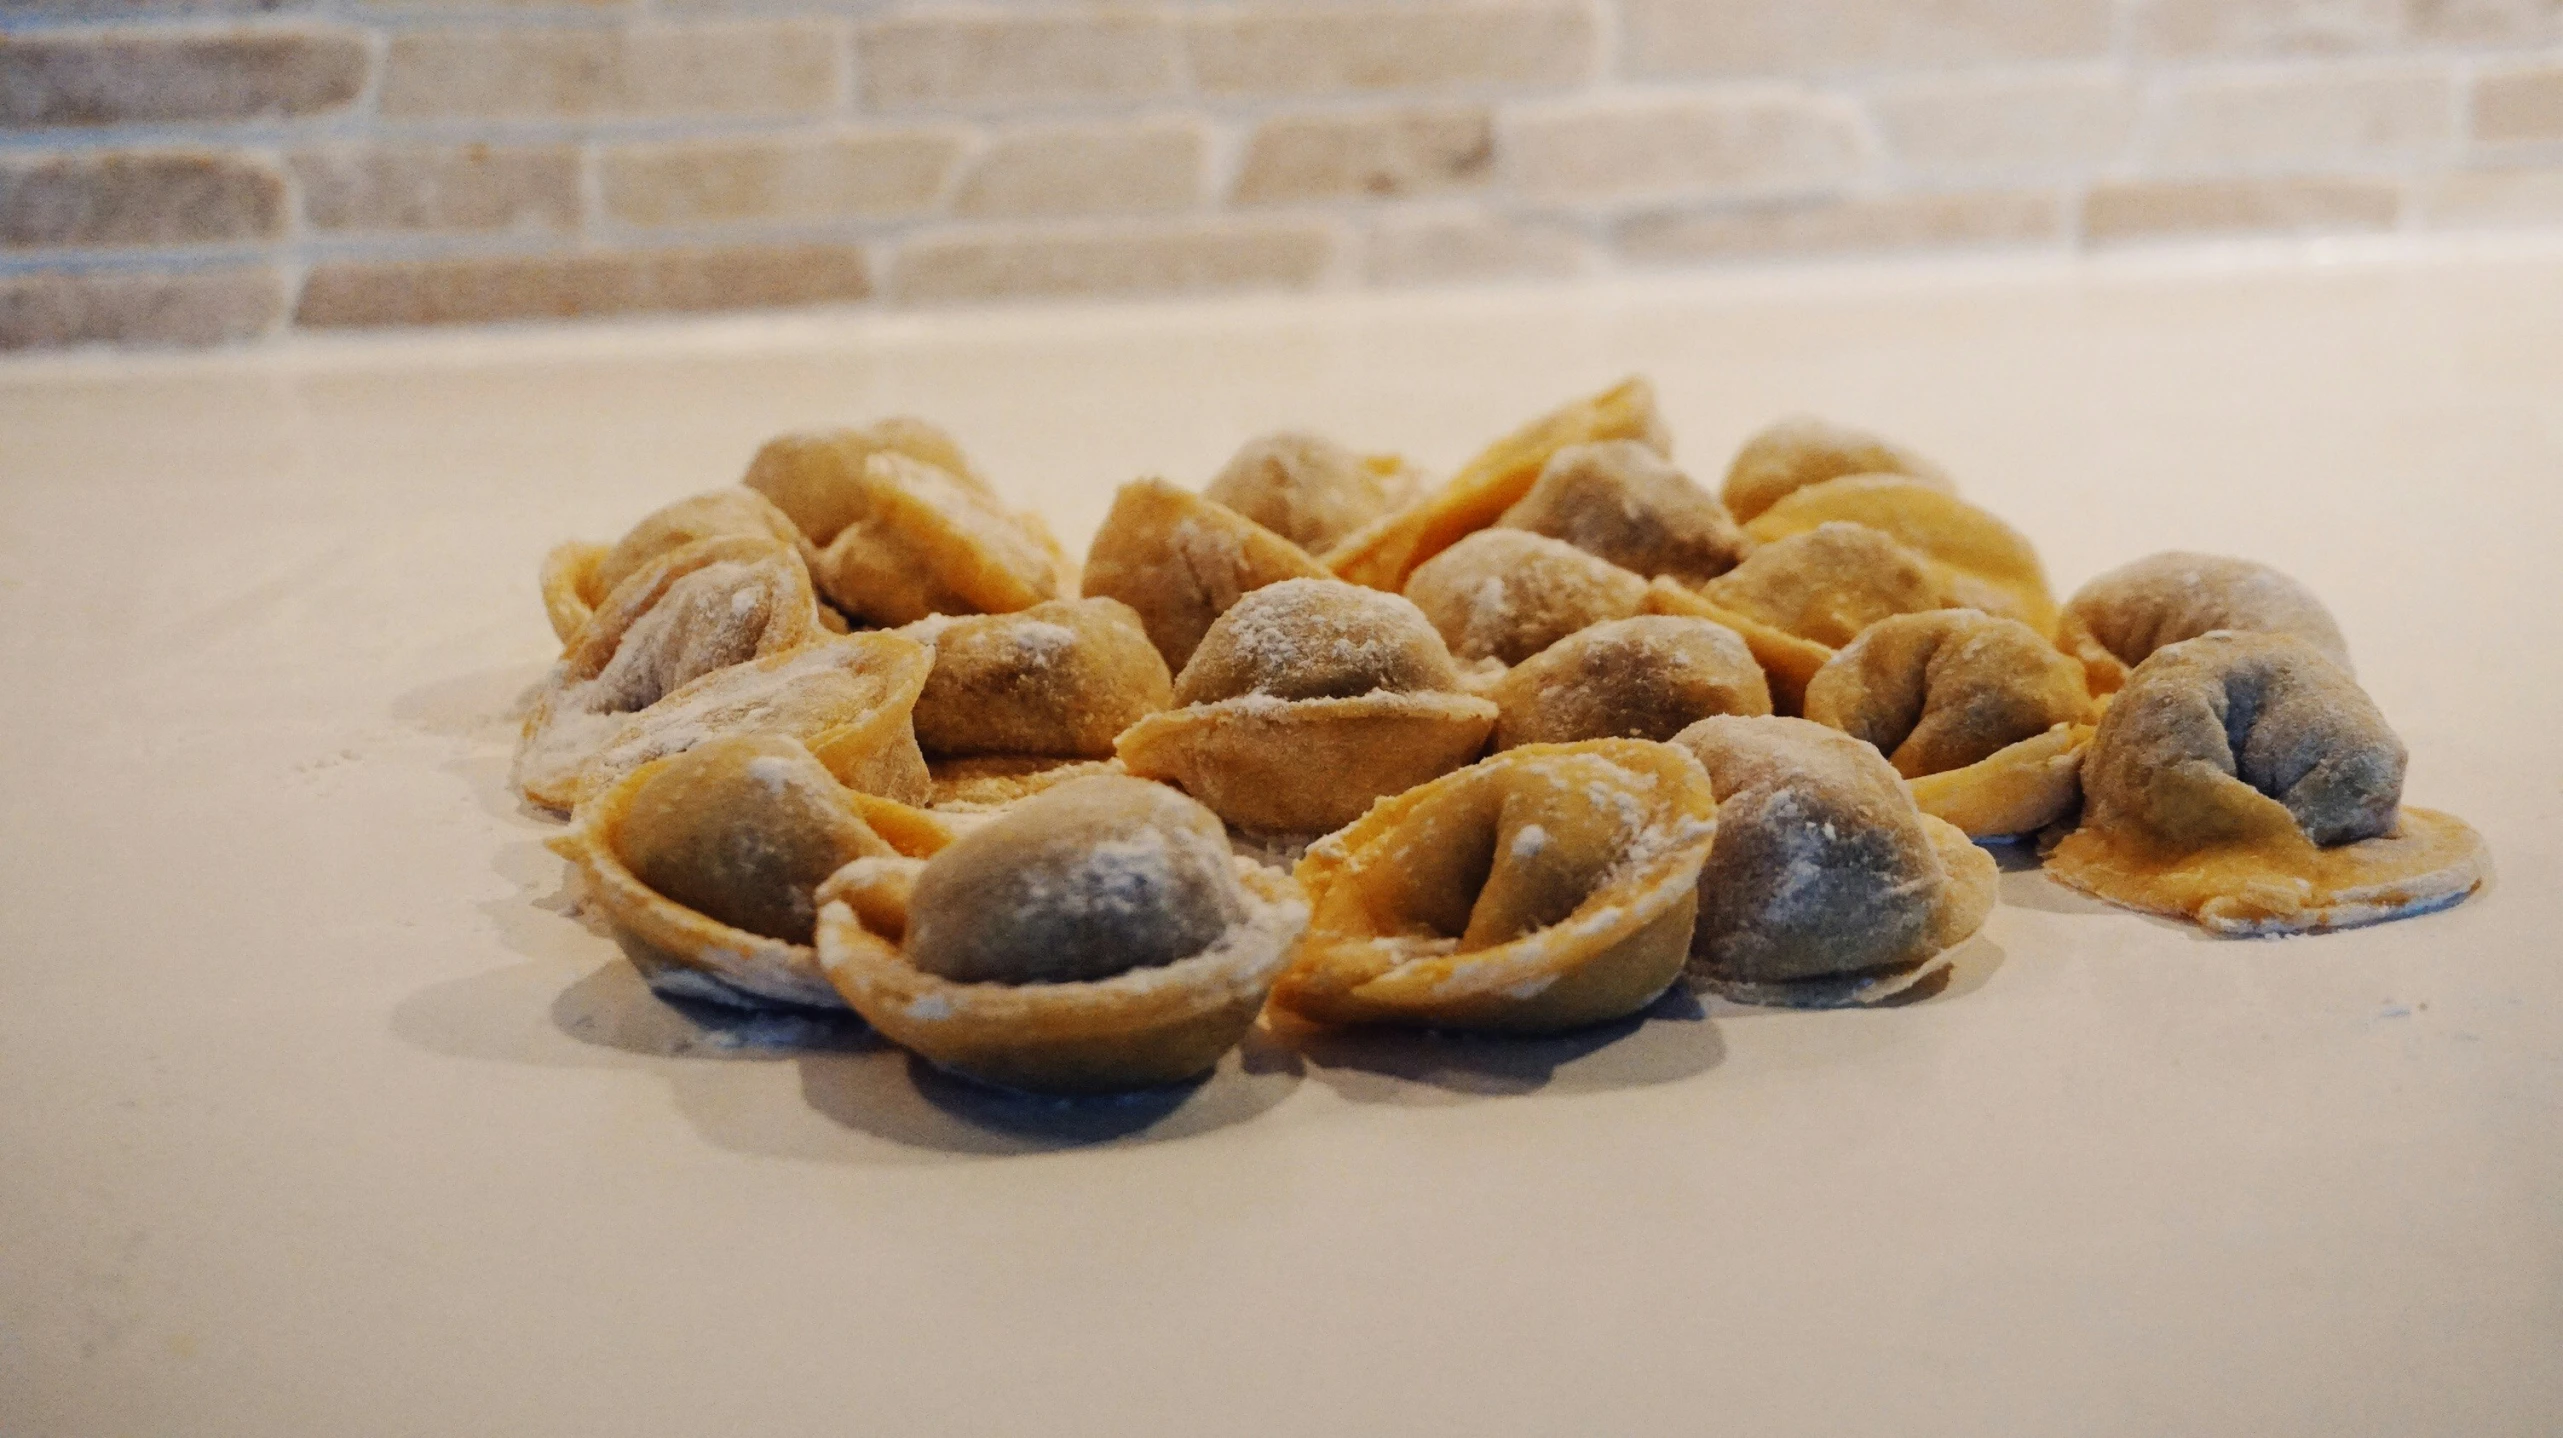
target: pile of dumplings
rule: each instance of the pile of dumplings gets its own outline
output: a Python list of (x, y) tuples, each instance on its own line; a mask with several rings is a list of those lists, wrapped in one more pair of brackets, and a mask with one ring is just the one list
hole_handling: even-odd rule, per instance
[(2033, 845), (2052, 878), (2115, 903), (2233, 934), (2296, 934), (2396, 918), (2457, 902), (2486, 879), (2486, 848), (2461, 820), (2401, 802), (2406, 750), (2356, 680), (2339, 626), (2302, 584), (2247, 560), (2166, 552), (2100, 576), (2059, 607), (2031, 544), (1910, 449), (1811, 418), (1781, 421), (1746, 442), (1714, 494), (1676, 464), (1650, 387), (1635, 379), (1536, 419), (1436, 484), (1405, 462), (1296, 432), (1253, 440), (1199, 493), (1149, 478), (1122, 488), (1080, 566), (1035, 514), (1012, 508), (945, 433), (916, 419), (773, 439), (734, 486), (667, 505), (612, 545), (564, 543), (544, 561), (541, 591), (563, 651), (527, 715), (512, 781), (529, 803), (571, 815), (554, 841), (637, 967), (665, 995), (735, 1005), (847, 1009), (935, 1066), (1008, 1089), (1074, 1094), (1178, 1083), (1205, 1073), (1254, 1026), (1391, 1025), (1538, 1034), (1630, 1017), (1682, 982), (1744, 1004), (1873, 1004), (1934, 980), (1995, 903), (1994, 843)]

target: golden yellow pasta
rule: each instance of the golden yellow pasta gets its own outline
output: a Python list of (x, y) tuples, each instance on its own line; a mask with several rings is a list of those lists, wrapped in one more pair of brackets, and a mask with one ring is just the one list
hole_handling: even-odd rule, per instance
[(890, 451), (871, 452), (844, 491), (856, 513), (823, 549), (814, 571), (824, 593), (850, 616), (880, 625), (906, 624), (933, 614), (1002, 613), (1023, 609), (1063, 593), (1066, 564), (1054, 539), (1034, 515), (1006, 513), (985, 490), (961, 480), (945, 469)]
[(862, 429), (844, 428), (781, 435), (760, 448), (741, 483), (769, 500), (822, 550), (846, 528), (871, 514), (876, 504), (862, 476), (867, 460), (875, 453), (895, 454), (930, 465), (993, 500), (995, 495), (948, 434), (924, 420), (894, 416)]
[(1327, 571), (1298, 546), (1231, 510), (1160, 480), (1141, 480), (1122, 487), (1094, 539), (1084, 568), (1083, 591), (1088, 597), (1109, 597), (1130, 605), (1171, 670), (1181, 670), (1212, 623), (1246, 593), (1288, 578), (1329, 578)]
[(1674, 740), (1704, 764), (1719, 806), (1715, 842), (1699, 875), (1699, 918), (1690, 947), (1692, 974), (1723, 995), (1744, 1002), (1811, 1006), (1874, 1002), (1902, 991), (1943, 965), (1944, 952), (1979, 928), (1993, 905), (1997, 873), (1993, 861), (1953, 827), (1920, 812), (1894, 770), (1871, 746), (1807, 720), (1776, 717), (1716, 717), (1696, 723)]
[(2176, 551), (2154, 554), (2096, 577), (2074, 594), (2063, 615), (2057, 642), (2085, 664), (2094, 693), (2113, 693), (2123, 684), (2130, 669), (2162, 647), (2218, 630), (2287, 634), (2305, 641), (2345, 670), (2354, 672), (2341, 630), (2321, 601), (2299, 582), (2266, 565), (2230, 557)]
[(1857, 523), (1881, 531), (1923, 557), (1937, 575), (1948, 602), (2021, 621), (2044, 636), (2056, 632), (2057, 610), (2037, 555), (2027, 539), (2007, 523), (1937, 487), (1905, 476), (1871, 475), (1835, 479), (1796, 489), (1745, 526), (1754, 539), (1768, 544), (1837, 521)]
[(1846, 476), (1874, 474), (1901, 474), (1952, 494), (1956, 488), (1940, 467), (1912, 451), (1870, 433), (1802, 415), (1781, 419), (1750, 437), (1731, 463), (1721, 493), (1728, 510), (1740, 521), (1748, 522), (1799, 488)]
[(2083, 767), (2086, 804), (2081, 825), (2049, 855), (2048, 871), (2067, 884), (2129, 907), (2186, 918), (2226, 934), (2292, 933), (2355, 926), (2440, 908), (2469, 894), (2489, 872), (2481, 837), (2455, 816), (2401, 804), (2405, 748), (2349, 674), (2308, 642), (2290, 635), (2218, 631), (2160, 648), (2136, 666), (2099, 723)]
[(1012, 614), (926, 620), (902, 632), (932, 646), (936, 660), (913, 713), (918, 743), (930, 757), (1010, 755), (1095, 759), (1112, 757), (1114, 738), (1136, 720), (1171, 704), (1171, 677), (1132, 609), (1114, 599), (1050, 601)]
[(1321, 435), (1291, 431), (1263, 435), (1246, 443), (1203, 491), (1203, 497), (1226, 507), (1311, 552), (1321, 552), (1362, 527), (1411, 502), (1420, 477), (1393, 455), (1361, 455)]
[(1313, 1022), (1384, 1023), (1517, 1032), (1557, 1031), (1629, 1016), (1661, 995), (1683, 971), (1698, 898), (1696, 876), (1715, 832), (1715, 805), (1700, 765), (1676, 747), (1635, 739), (1516, 748), (1386, 801), (1312, 848), (1295, 872), (1313, 907), (1308, 931), (1273, 996), (1276, 1005)]
[(1688, 585), (1699, 585), (1735, 567), (1753, 544), (1718, 501), (1650, 445), (1631, 439), (1565, 447), (1554, 454), (1524, 498), (1503, 513), (1497, 525), (1554, 537), (1643, 577), (1665, 576)]
[(1719, 714), (1770, 714), (1772, 703), (1765, 674), (1742, 639), (1731, 630), (1707, 620), (1672, 616), (1638, 616), (1581, 629), (1510, 669), (1483, 692), (1500, 708), (1493, 744), (1498, 752), (1531, 743), (1562, 743), (1609, 737), (1667, 740), (1697, 720)]
[(1520, 530), (1491, 528), (1468, 536), (1414, 570), (1404, 592), (1432, 623), (1453, 654), (1464, 660), (1492, 659), (1508, 664), (1520, 662), (1589, 625), (1636, 615), (1646, 595), (1645, 579), (1563, 542)]
[(1492, 702), (1460, 692), (1459, 672), (1438, 635), (1411, 603), (1399, 597), (1331, 580), (1292, 579), (1252, 591), (1218, 619), (1176, 681), (1177, 708), (1145, 717), (1120, 736), (1115, 748), (1130, 772), (1179, 784), (1231, 824), (1267, 832), (1316, 833), (1338, 828), (1374, 802), (1472, 761), (1484, 745), (1498, 712)]
[(821, 886), (817, 948), (826, 974), (844, 1000), (885, 1036), (947, 1070), (1000, 1087), (1055, 1093), (1104, 1092), (1181, 1082), (1208, 1071), (1253, 1023), (1308, 911), (1290, 879), (1231, 857), (1218, 819), (1176, 792), (1132, 778), (1085, 778), (1033, 796), (926, 859), (858, 859)]
[(817, 555), (788, 517), (753, 491), (735, 487), (689, 497), (653, 511), (612, 547), (576, 542), (562, 544), (545, 556), (540, 582), (549, 620), (564, 645), (570, 645), (606, 596), (636, 573), (669, 553), (710, 538), (763, 537), (796, 549), (807, 563)]

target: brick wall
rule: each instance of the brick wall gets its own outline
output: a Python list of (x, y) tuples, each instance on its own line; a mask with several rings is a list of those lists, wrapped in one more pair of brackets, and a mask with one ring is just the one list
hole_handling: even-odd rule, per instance
[(0, 0), (0, 348), (219, 343), (308, 329), (845, 303), (882, 306), (1534, 278), (1812, 254), (1965, 249), (2052, 251), (2241, 235), (2563, 225), (2563, 0), (1365, 0), (1361, 3), (771, 0)]

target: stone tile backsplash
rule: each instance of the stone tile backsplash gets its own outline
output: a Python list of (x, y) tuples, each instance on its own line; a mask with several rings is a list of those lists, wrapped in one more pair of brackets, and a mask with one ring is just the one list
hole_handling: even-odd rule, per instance
[(1873, 253), (2046, 253), (2269, 236), (2563, 226), (2563, 0), (906, 0), (0, 0), (0, 349), (241, 343), (299, 328), (381, 327), (832, 304), (899, 306), (1501, 281)]

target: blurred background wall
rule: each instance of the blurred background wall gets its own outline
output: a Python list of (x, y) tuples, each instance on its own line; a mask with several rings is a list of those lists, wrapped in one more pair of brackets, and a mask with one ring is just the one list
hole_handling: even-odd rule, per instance
[(0, 0), (0, 347), (215, 344), (308, 329), (848, 303), (880, 306), (1470, 282), (1879, 251), (2047, 252), (2258, 235), (2563, 225), (2563, 0), (1281, 0), (1140, 4), (822, 0)]

